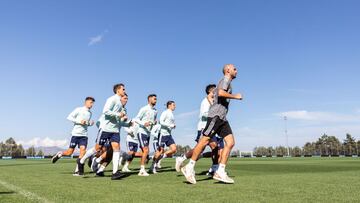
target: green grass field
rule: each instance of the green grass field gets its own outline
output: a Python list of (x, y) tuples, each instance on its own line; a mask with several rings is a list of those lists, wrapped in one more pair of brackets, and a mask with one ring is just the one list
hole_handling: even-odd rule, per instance
[[(84, 178), (71, 176), (75, 165), (75, 160), (60, 160), (56, 165), (50, 164), (50, 160), (0, 160), (0, 202), (116, 202), (255, 202), (360, 202), (360, 159), (354, 158), (266, 158), (262, 159), (231, 159), (227, 172), (237, 181), (234, 185), (227, 185), (219, 183), (200, 174), (209, 167), (210, 159), (203, 159), (198, 162), (196, 170), (198, 183), (194, 186), (186, 183), (184, 177), (176, 173), (173, 168), (174, 160), (170, 159), (163, 161), (163, 169), (161, 173), (147, 177), (139, 177), (135, 174), (119, 181), (111, 181), (109, 177), (97, 178), (92, 174), (87, 174)], [(138, 161), (135, 161), (132, 169), (137, 169)]]

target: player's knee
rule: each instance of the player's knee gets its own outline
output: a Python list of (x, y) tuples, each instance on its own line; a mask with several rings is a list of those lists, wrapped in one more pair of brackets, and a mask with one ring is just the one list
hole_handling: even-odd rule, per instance
[(235, 144), (235, 142), (232, 138), (232, 140), (230, 140), (226, 142), (226, 146), (230, 148), (233, 148)]

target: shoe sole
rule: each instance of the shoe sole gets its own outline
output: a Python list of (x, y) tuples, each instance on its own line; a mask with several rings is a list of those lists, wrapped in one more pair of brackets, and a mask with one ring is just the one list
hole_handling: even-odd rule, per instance
[(213, 179), (227, 184), (234, 184), (234, 182), (230, 182), (222, 179), (218, 177), (217, 178), (214, 174)]

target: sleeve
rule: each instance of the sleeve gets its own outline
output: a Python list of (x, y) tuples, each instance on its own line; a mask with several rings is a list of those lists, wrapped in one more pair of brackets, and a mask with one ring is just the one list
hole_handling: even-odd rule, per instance
[(67, 118), (67, 119), (75, 124), (81, 124), (78, 120), (77, 122), (77, 117), (79, 113), (79, 111), (77, 107), (73, 112), (71, 112)]
[(107, 116), (116, 117), (119, 115), (118, 112), (116, 112), (112, 111), (112, 110), (115, 105), (114, 101), (111, 98), (107, 100), (103, 110), (103, 114)]
[(166, 121), (168, 117), (168, 116), (167, 112), (165, 112), (161, 114), (160, 121), (160, 125), (167, 128), (171, 129), (174, 128), (174, 125)]
[(134, 120), (136, 123), (142, 126), (145, 124), (145, 121), (142, 121), (143, 116), (144, 116), (145, 111), (142, 107), (142, 109), (140, 109), (139, 113), (137, 115)]
[(201, 103), (200, 112), (200, 119), (204, 120), (205, 119), (207, 118), (209, 109), (207, 103), (205, 103), (209, 101), (205, 100)]
[(224, 79), (220, 81), (219, 86), (218, 84), (219, 89), (222, 89), (226, 91), (229, 89), (230, 84), (230, 80), (226, 78), (224, 78)]

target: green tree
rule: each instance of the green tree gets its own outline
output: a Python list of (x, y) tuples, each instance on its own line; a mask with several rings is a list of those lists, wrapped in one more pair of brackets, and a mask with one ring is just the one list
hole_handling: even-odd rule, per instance
[(290, 149), (290, 153), (292, 157), (301, 157), (302, 155), (302, 149), (300, 147), (296, 146), (296, 147)]
[(40, 149), (37, 154), (36, 156), (41, 157), (45, 156), (44, 155), (43, 151)]
[(272, 147), (268, 147), (266, 151), (266, 156), (269, 157), (275, 156), (276, 152), (275, 154), (275, 149)]
[(34, 146), (29, 147), (26, 151), (26, 155), (30, 157), (34, 157), (36, 154), (36, 152)]
[(355, 138), (352, 137), (350, 133), (346, 134), (346, 139), (344, 141), (345, 152), (345, 156), (349, 156), (356, 155), (357, 151), (356, 153), (356, 142)]

